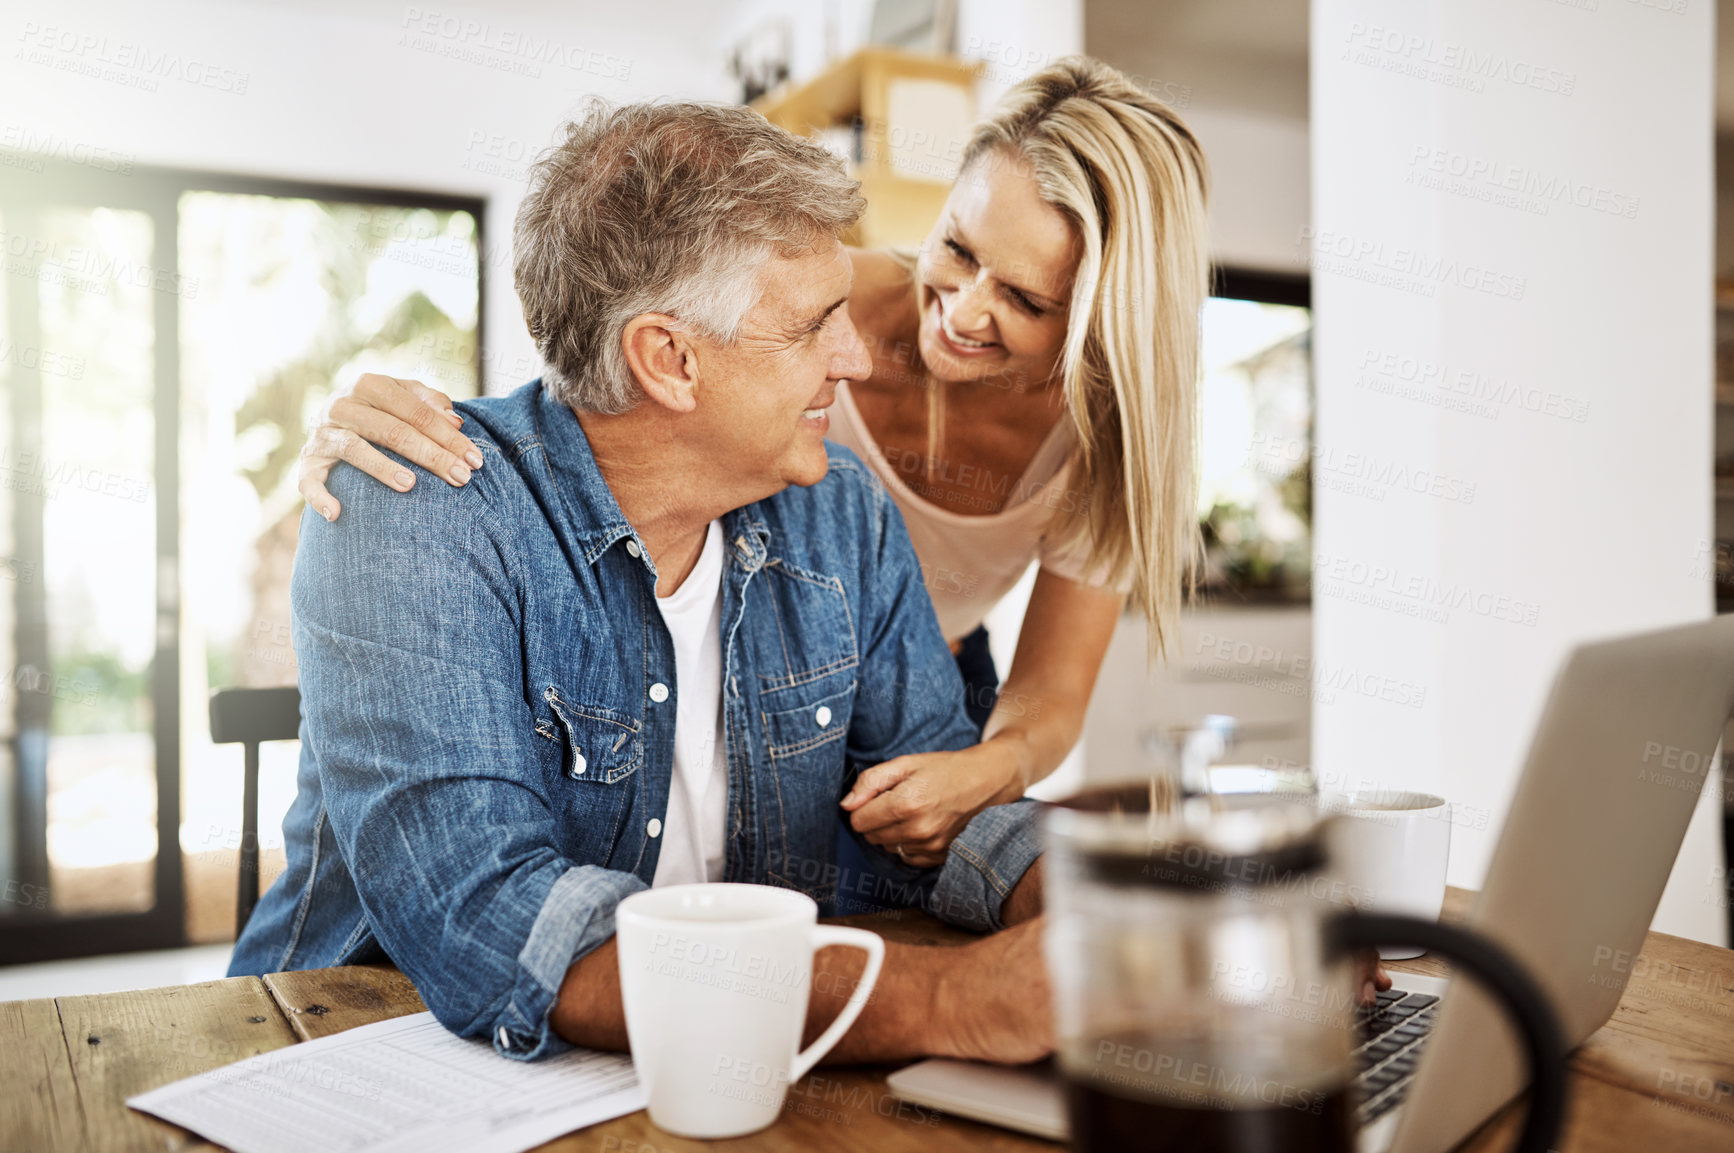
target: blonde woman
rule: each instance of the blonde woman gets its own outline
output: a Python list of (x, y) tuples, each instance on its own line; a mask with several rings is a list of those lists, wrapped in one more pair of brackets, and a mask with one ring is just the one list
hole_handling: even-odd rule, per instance
[[(966, 750), (900, 757), (861, 773), (841, 807), (860, 834), (923, 867), (941, 863), (952, 838), (983, 808), (1014, 799), (1056, 767), (1077, 741), (1099, 668), (1127, 596), (1149, 624), (1153, 651), (1172, 639), (1196, 544), (1194, 435), (1199, 313), (1207, 292), (1205, 162), (1197, 141), (1173, 111), (1100, 62), (1073, 56), (1035, 74), (1009, 92), (994, 117), (975, 129), (944, 211), (915, 258), (857, 249), (847, 308), (874, 356), (873, 375), (838, 389), (827, 435), (854, 450), (885, 483), (907, 523), (940, 623), (958, 658), (982, 742)], [(300, 491), (329, 520), (341, 511), (321, 482), (340, 458), (399, 490), (414, 484), (414, 474), (365, 443), (372, 440), (460, 486), (480, 463), (443, 394), (411, 381), (368, 375), (335, 400), (304, 453)], [(1011, 667), (999, 685), (981, 621), (1034, 561), (1040, 564)]]

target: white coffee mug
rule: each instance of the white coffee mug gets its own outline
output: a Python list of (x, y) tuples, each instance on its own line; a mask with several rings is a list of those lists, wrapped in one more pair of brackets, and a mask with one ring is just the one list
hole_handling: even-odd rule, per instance
[[(1340, 887), (1340, 900), (1365, 911), (1406, 915), (1437, 921), (1443, 908), (1452, 819), (1450, 803), (1436, 795), (1381, 788), (1367, 788), (1344, 794), (1323, 793), (1319, 798), (1320, 808), (1336, 818), (1328, 834), (1329, 872)], [(1380, 949), (1384, 959), (1402, 959), (1420, 956), (1425, 950), (1405, 947)]]
[[(632, 1057), (653, 1124), (674, 1135), (696, 1138), (730, 1138), (763, 1129), (778, 1118), (789, 1085), (804, 1076), (844, 1035), (867, 1003), (884, 961), (882, 938), (866, 930), (817, 924), (817, 904), (803, 893), (761, 885), (711, 883), (673, 886), (636, 893), (619, 903), (616, 920), (622, 995)], [(804, 1051), (798, 1050), (806, 1018), (815, 950), (826, 945), (856, 946), (869, 954), (866, 968), (835, 1021)]]

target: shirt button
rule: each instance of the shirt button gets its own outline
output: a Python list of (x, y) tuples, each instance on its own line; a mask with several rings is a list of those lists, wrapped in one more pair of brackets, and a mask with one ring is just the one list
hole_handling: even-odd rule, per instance
[(648, 695), (653, 702), (661, 703), (667, 700), (669, 693), (668, 687), (664, 684), (659, 682), (652, 685), (649, 690)]
[(832, 718), (832, 713), (828, 706), (821, 706), (816, 710), (815, 717), (818, 726), (822, 728), (828, 726)]
[(497, 1035), (498, 1041), (502, 1049), (510, 1050), (512, 1046), (511, 1038), (505, 1026), (501, 1026), (498, 1030)]
[(632, 557), (637, 558), (641, 556), (642, 552), (641, 548), (635, 540), (627, 539), (625, 546), (626, 550)]
[(587, 762), (585, 757), (581, 754), (575, 755), (575, 762), (570, 775), (575, 778), (584, 774), (587, 767)]
[(662, 822), (656, 818), (651, 818), (648, 822), (646, 827), (648, 836), (652, 838), (658, 837), (662, 829)]

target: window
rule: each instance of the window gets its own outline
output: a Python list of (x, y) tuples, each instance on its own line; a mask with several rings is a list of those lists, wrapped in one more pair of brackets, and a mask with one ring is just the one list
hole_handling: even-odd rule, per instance
[[(225, 938), (231, 934), (241, 808), (240, 750), (210, 745), (205, 700), (214, 687), (294, 684), (287, 587), (301, 509), (293, 474), (307, 425), (337, 381), (371, 370), (421, 378), (461, 398), (478, 392), (482, 204), (472, 200), (165, 171), (103, 172), (0, 167), (0, 236), (6, 258), (0, 331), (0, 386), (10, 418), (0, 439), (0, 830), (0, 962)], [(281, 863), (280, 822), (295, 789), (293, 743), (262, 749), (261, 814), (266, 884)]]
[(1303, 602), (1310, 596), (1312, 412), (1310, 291), (1305, 278), (1219, 271), (1215, 293), (1207, 300), (1203, 315), (1200, 393), (1200, 518), (1206, 546), (1205, 588), (1227, 600)]

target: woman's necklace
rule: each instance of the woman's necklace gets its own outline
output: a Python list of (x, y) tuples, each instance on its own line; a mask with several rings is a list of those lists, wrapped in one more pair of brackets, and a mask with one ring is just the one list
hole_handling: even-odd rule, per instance
[(926, 381), (926, 452), (924, 481), (931, 489), (934, 470), (941, 462), (940, 455), (944, 437), (945, 403), (946, 382), (928, 373)]

